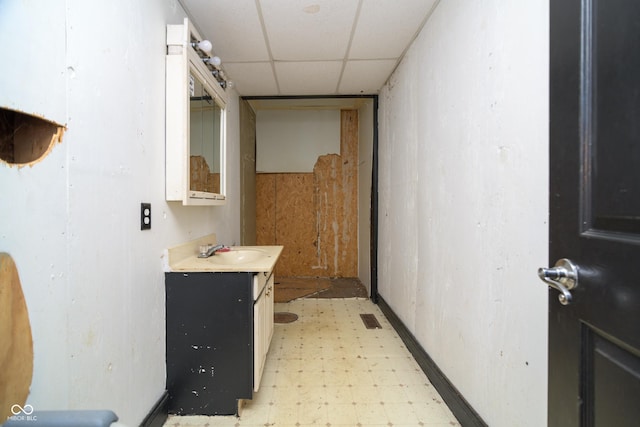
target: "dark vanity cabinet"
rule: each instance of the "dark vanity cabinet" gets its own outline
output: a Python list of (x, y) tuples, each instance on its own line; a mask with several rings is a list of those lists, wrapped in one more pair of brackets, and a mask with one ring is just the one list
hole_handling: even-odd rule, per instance
[(166, 345), (167, 381), (169, 413), (181, 415), (237, 415), (239, 399), (251, 399), (254, 383), (254, 277), (257, 273), (237, 273), (197, 272), (191, 273), (171, 272), (166, 274)]

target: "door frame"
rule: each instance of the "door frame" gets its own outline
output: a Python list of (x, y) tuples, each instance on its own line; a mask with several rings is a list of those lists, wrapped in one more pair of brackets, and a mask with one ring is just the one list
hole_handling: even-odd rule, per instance
[(240, 99), (244, 101), (259, 100), (292, 100), (315, 99), (371, 99), (373, 102), (373, 126), (372, 149), (372, 168), (371, 183), (370, 206), (370, 252), (369, 256), (370, 268), (370, 292), (369, 297), (374, 303), (378, 304), (377, 258), (378, 260), (378, 137), (379, 133), (378, 124), (378, 109), (379, 103), (377, 94), (356, 94), (354, 95), (303, 95), (281, 96), (241, 96)]

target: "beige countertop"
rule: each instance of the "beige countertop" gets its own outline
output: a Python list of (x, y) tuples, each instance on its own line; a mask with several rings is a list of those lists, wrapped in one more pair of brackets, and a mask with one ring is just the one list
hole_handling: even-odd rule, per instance
[(176, 272), (268, 272), (272, 271), (283, 249), (283, 246), (231, 246), (228, 252), (223, 252), (207, 258), (198, 258), (199, 249), (200, 245), (210, 244), (212, 245), (217, 243), (215, 235), (213, 234), (167, 249), (165, 271)]

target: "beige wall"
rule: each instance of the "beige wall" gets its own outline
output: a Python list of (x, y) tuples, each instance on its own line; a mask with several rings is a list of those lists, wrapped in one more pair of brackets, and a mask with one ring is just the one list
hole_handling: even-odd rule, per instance
[(370, 246), (371, 242), (371, 226), (370, 222), (371, 216), (371, 196), (372, 174), (373, 143), (374, 133), (374, 102), (370, 98), (358, 111), (359, 122), (358, 141), (358, 230), (358, 277), (370, 293), (371, 287), (371, 267), (370, 256), (371, 250)]

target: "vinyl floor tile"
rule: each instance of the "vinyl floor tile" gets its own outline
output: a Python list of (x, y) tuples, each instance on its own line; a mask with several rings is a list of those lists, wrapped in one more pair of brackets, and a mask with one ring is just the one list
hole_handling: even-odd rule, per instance
[[(335, 427), (342, 426), (359, 427), (460, 426), (457, 421), (424, 374), (378, 307), (366, 299), (302, 299), (284, 303), (276, 303), (275, 311), (296, 313), (299, 317), (295, 322), (275, 325), (274, 337), (269, 351), (260, 389), (251, 401), (246, 402), (239, 417), (170, 416), (164, 427), (213, 427), (222, 426), (245, 427), (301, 427), (310, 426)], [(364, 313), (373, 314), (381, 325), (382, 329), (367, 329), (359, 315)]]

